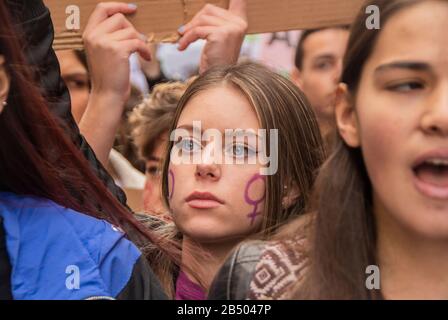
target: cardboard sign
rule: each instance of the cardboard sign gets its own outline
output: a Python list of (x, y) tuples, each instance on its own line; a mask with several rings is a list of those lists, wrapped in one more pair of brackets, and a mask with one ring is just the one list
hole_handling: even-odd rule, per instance
[[(262, 33), (335, 26), (343, 24), (350, 24), (363, 4), (364, 0), (248, 0), (249, 33)], [(147, 35), (154, 42), (175, 42), (178, 38), (177, 29), (182, 25), (188, 22), (207, 2), (224, 8), (228, 7), (229, 0), (143, 0), (141, 1), (122, 1), (137, 4), (138, 8), (137, 13), (128, 17), (138, 31)], [(43, 0), (50, 10), (56, 34), (55, 47), (72, 48), (82, 47), (82, 41), (80, 36), (92, 11), (100, 0)]]

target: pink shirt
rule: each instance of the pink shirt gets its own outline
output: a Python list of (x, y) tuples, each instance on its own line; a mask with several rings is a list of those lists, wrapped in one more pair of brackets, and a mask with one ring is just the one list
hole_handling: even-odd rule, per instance
[(184, 272), (180, 271), (179, 275), (176, 282), (176, 291), (175, 300), (205, 300), (206, 298), (205, 291), (202, 287), (195, 283), (190, 280)]

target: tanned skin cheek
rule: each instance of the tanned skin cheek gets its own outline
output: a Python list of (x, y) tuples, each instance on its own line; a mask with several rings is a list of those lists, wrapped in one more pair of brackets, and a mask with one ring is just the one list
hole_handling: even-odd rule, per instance
[(257, 199), (251, 199), (250, 195), (249, 195), (251, 187), (258, 181), (261, 181), (264, 185), (265, 183), (265, 177), (260, 175), (261, 174), (256, 174), (249, 180), (246, 186), (244, 195), (246, 203), (247, 203), (252, 206), (254, 206), (253, 211), (246, 216), (251, 220), (251, 224), (252, 226), (257, 216), (261, 214), (261, 213), (262, 212), (258, 211), (258, 207), (265, 199), (266, 193), (264, 192), (261, 198)]

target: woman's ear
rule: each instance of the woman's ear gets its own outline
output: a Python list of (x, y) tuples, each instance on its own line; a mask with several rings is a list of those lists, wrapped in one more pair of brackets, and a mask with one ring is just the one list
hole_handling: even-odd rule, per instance
[(282, 199), (282, 207), (283, 209), (287, 209), (291, 207), (294, 203), (296, 203), (298, 199), (300, 196), (300, 192), (298, 188), (299, 187), (293, 186), (295, 187), (290, 187), (284, 186), (284, 195)]
[(8, 96), (10, 87), (10, 80), (5, 68), (4, 63), (5, 65), (5, 60), (4, 56), (0, 55), (0, 112), (3, 111), (4, 106)]
[(335, 113), (338, 130), (346, 144), (353, 148), (359, 147), (361, 143), (360, 138), (359, 125), (355, 108), (355, 104), (351, 97), (346, 84), (344, 83), (340, 83), (337, 88), (336, 95)]
[(303, 90), (303, 84), (301, 76), (301, 72), (300, 71), (297, 67), (293, 67), (293, 68), (290, 74), (291, 81), (301, 90)]

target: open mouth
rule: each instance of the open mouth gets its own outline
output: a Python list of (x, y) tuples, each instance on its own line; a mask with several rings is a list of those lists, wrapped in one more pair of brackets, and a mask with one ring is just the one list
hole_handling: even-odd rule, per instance
[(443, 199), (448, 199), (448, 158), (443, 157), (429, 157), (419, 161), (413, 166), (413, 170), (416, 180), (416, 185), (418, 190), (427, 196), (434, 198)]

